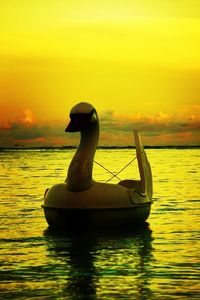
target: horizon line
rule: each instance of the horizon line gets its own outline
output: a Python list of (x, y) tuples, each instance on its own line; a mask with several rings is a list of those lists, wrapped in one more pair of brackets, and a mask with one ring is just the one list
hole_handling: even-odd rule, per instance
[[(0, 146), (0, 150), (29, 150), (34, 149), (38, 150), (43, 149), (60, 149), (58, 150), (67, 149), (76, 149), (79, 147), (77, 146), (23, 146), (19, 145), (21, 146)], [(150, 146), (152, 145), (147, 145), (142, 147), (144, 147), (144, 149), (183, 149), (196, 148), (200, 148), (200, 145), (156, 145)], [(131, 145), (123, 146), (116, 146), (112, 145), (114, 146), (97, 146), (97, 149), (135, 149), (136, 147)]]

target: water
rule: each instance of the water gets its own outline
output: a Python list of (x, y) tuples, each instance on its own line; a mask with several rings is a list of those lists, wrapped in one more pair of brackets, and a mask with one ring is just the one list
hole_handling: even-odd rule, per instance
[[(49, 231), (41, 207), (43, 194), (45, 189), (55, 183), (64, 181), (68, 164), (73, 156), (74, 150), (66, 150), (16, 150), (0, 152), (0, 173), (1, 205), (0, 213), (1, 221), (0, 229), (1, 239), (0, 255), (1, 261), (1, 282), (0, 299), (9, 299), (116, 299), (200, 299), (200, 230), (199, 181), (200, 153), (199, 149), (148, 149), (147, 153), (151, 163), (154, 181), (154, 201), (151, 214), (146, 225), (142, 228), (135, 229), (131, 228), (117, 232), (108, 233), (104, 232), (97, 233), (93, 232), (65, 235)], [(134, 150), (128, 149), (116, 150), (98, 150), (95, 159), (113, 172), (117, 172), (135, 156)], [(120, 179), (130, 178), (138, 178), (137, 162), (135, 162), (119, 175)], [(96, 164), (94, 170), (94, 179), (104, 182), (112, 176)]]

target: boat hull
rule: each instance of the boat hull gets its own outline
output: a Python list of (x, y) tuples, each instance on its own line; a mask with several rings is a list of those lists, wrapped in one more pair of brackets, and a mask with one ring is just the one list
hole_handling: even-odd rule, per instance
[(131, 208), (130, 207), (126, 208), (102, 209), (71, 209), (57, 208), (47, 207), (43, 206), (45, 217), (47, 222), (50, 227), (55, 228), (62, 228), (70, 230), (73, 229), (86, 228), (90, 229), (97, 228), (107, 228), (105, 229), (114, 228), (120, 228), (123, 226), (133, 226), (138, 225), (143, 223), (147, 220), (150, 213), (151, 207), (151, 203), (147, 203), (135, 206)]

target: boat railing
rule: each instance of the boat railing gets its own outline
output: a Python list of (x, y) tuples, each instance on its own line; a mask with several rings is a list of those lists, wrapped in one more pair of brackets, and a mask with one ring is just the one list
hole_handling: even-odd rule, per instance
[(116, 174), (111, 171), (107, 168), (103, 166), (103, 165), (98, 162), (94, 160), (94, 162), (108, 172), (112, 175), (109, 179), (104, 182), (107, 183), (113, 179), (115, 176), (118, 180), (122, 181), (121, 180), (118, 176), (121, 172), (127, 168), (132, 162), (136, 160), (137, 157), (134, 158), (128, 163), (119, 171), (116, 173)]

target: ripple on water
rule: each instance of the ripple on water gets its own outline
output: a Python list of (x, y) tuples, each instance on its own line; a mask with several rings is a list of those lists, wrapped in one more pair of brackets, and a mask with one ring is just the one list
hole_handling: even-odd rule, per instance
[[(200, 257), (199, 253), (200, 245), (200, 221), (198, 159), (200, 150), (147, 150), (147, 151), (152, 167), (154, 182), (154, 201), (151, 214), (148, 220), (151, 230), (147, 229), (137, 232), (130, 228), (128, 232), (122, 232), (112, 233), (104, 232), (100, 234), (88, 233), (63, 235), (46, 231), (47, 225), (41, 208), (42, 200), (45, 189), (55, 183), (64, 181), (68, 164), (75, 150), (57, 151), (15, 151), (0, 153), (1, 208), (0, 213), (1, 222), (0, 227), (1, 240), (0, 255), (2, 269), (1, 276), (1, 295), (2, 299), (22, 299), (36, 298), (41, 299), (94, 299), (144, 299), (152, 300), (161, 299), (199, 299)], [(101, 149), (96, 154), (97, 161), (114, 172), (118, 172), (131, 157), (135, 154), (133, 150), (116, 150), (108, 151)], [(137, 164), (133, 163), (125, 171), (120, 174), (121, 178), (138, 178)], [(94, 179), (102, 181), (108, 179), (110, 175), (106, 171), (94, 166)]]

